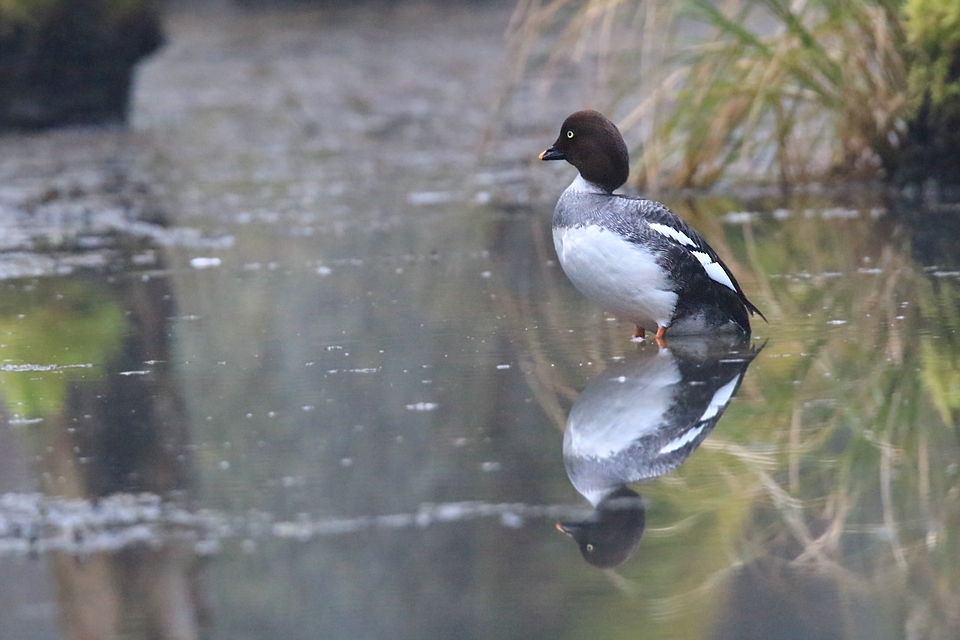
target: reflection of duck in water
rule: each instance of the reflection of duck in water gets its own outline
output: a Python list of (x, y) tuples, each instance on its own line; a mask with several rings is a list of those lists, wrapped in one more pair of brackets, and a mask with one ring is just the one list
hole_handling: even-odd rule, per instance
[(625, 485), (664, 475), (684, 462), (713, 429), (736, 391), (756, 353), (746, 337), (724, 337), (694, 337), (672, 340), (668, 349), (644, 349), (633, 358), (610, 367), (590, 383), (570, 410), (563, 445), (563, 455), (567, 474), (575, 488), (596, 507), (594, 513), (586, 521), (558, 523), (558, 528), (574, 538), (587, 562), (606, 569), (623, 563), (637, 548), (645, 527), (645, 513), (640, 495)]

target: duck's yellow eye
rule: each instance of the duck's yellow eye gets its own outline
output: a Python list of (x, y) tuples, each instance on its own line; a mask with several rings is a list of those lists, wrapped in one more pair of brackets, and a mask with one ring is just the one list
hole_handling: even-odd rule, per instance
[(586, 545), (586, 549), (588, 552), (592, 552), (594, 548), (594, 545), (589, 543)]
[(569, 139), (571, 139), (574, 137), (574, 133), (572, 130), (568, 130), (566, 134)]

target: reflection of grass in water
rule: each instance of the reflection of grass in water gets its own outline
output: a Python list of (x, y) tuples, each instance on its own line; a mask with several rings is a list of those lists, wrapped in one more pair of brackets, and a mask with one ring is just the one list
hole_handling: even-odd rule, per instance
[(960, 289), (955, 282), (945, 278), (941, 281), (932, 283), (926, 281), (922, 283), (921, 311), (924, 317), (934, 319), (943, 326), (951, 328), (951, 332), (936, 335), (924, 334), (921, 338), (923, 369), (923, 381), (930, 394), (943, 422), (957, 430), (960, 426), (960, 347), (957, 343), (960, 330)]
[[(116, 300), (104, 286), (78, 279), (48, 279), (25, 286), (13, 282), (5, 284), (5, 290), (0, 300), (0, 335), (3, 364), (16, 365), (65, 366), (90, 364), (100, 366), (120, 347), (120, 338), (126, 328), (124, 316)], [(67, 381), (83, 377), (85, 369), (79, 368), (47, 371), (14, 371), (0, 372), (0, 390), (10, 413), (28, 418), (52, 417), (61, 413)]]
[[(866, 200), (850, 209), (862, 212), (856, 217), (822, 202), (799, 203), (782, 222), (766, 216), (739, 225), (715, 223), (704, 231), (748, 291), (763, 291), (754, 301), (769, 314), (772, 325), (757, 324), (756, 332), (770, 340), (717, 429), (679, 471), (637, 488), (650, 501), (648, 531), (636, 559), (617, 570), (639, 589), (645, 605), (635, 616), (664, 625), (653, 631), (694, 635), (708, 624), (710, 609), (733, 571), (766, 558), (822, 576), (851, 602), (907, 602), (907, 614), (934, 631), (951, 628), (948, 612), (960, 599), (955, 537), (960, 525), (960, 477), (957, 473), (957, 417), (960, 413), (956, 334), (960, 326), (955, 281), (931, 278), (912, 262), (906, 230), (889, 220), (868, 214), (877, 204)], [(557, 304), (537, 306), (518, 291), (506, 306), (531, 354), (524, 371), (538, 401), (562, 428), (566, 409), (581, 385), (579, 363), (594, 362), (598, 371), (609, 358), (632, 349), (623, 326), (608, 322), (573, 294)], [(677, 208), (700, 226), (718, 220), (717, 212), (737, 209), (728, 202), (700, 201)], [(544, 269), (542, 291), (563, 286), (562, 277)], [(579, 326), (580, 342), (553, 344), (571, 326)]]
[[(871, 273), (856, 275), (856, 269), (799, 290), (774, 289), (780, 308), (812, 314), (814, 327), (840, 316), (848, 325), (806, 340), (801, 348), (809, 355), (776, 372), (762, 360), (751, 372), (762, 402), (738, 427), (732, 418), (728, 424), (741, 435), (774, 443), (779, 463), (775, 472), (756, 466), (737, 446), (718, 438), (704, 444), (704, 449), (723, 448), (757, 478), (755, 512), (748, 520), (745, 548), (749, 556), (770, 556), (819, 571), (835, 580), (841, 591), (865, 592), (880, 600), (916, 594), (908, 579), (913, 573), (934, 570), (941, 598), (956, 600), (958, 585), (955, 563), (930, 560), (953, 551), (946, 523), (957, 518), (955, 459), (957, 448), (955, 427), (947, 413), (938, 410), (938, 389), (955, 377), (949, 364), (931, 376), (923, 342), (948, 338), (957, 330), (954, 308), (933, 299), (931, 283), (909, 259), (909, 248), (897, 228), (857, 247), (830, 238), (832, 225), (820, 225), (820, 234), (811, 234), (806, 220), (795, 228), (801, 233), (789, 246), (816, 248), (837, 264), (854, 266), (861, 256), (871, 256)], [(956, 349), (942, 349), (944, 363), (956, 362)], [(951, 309), (934, 314), (920, 312), (924, 309)], [(811, 287), (820, 291), (811, 297)]]
[[(907, 597), (911, 615), (922, 615), (915, 602), (921, 585), (907, 582), (915, 576), (930, 576), (933, 600), (957, 601), (958, 580), (955, 562), (945, 560), (956, 556), (948, 523), (957, 518), (956, 436), (955, 427), (938, 410), (937, 388), (944, 382), (940, 375), (930, 375), (924, 341), (951, 335), (957, 324), (943, 323), (921, 334), (917, 329), (927, 324), (917, 308), (929, 305), (929, 283), (896, 253), (886, 250), (875, 283), (857, 296), (863, 302), (854, 306), (851, 331), (844, 340), (828, 339), (812, 353), (812, 367), (800, 380), (797, 396), (792, 400), (790, 429), (777, 434), (787, 473), (765, 481), (767, 518), (752, 517), (747, 534), (759, 552), (828, 573), (839, 581), (839, 587), (866, 591), (878, 599)], [(930, 619), (925, 622), (942, 629), (948, 621)], [(787, 505), (779, 498), (784, 493), (798, 501)], [(955, 361), (956, 353), (945, 352), (946, 361)]]

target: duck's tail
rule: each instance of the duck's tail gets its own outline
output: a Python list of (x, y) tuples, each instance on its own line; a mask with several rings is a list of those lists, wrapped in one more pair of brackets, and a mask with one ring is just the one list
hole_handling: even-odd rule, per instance
[(747, 299), (743, 295), (743, 301), (748, 311), (753, 315), (759, 315), (765, 322), (769, 324), (769, 322), (761, 311)]

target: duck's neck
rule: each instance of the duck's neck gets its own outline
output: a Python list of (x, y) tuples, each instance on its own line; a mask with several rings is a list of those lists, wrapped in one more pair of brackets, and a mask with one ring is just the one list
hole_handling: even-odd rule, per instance
[(608, 195), (613, 193), (597, 184), (584, 179), (578, 172), (577, 176), (571, 184), (567, 187), (567, 191), (582, 193), (591, 193)]

